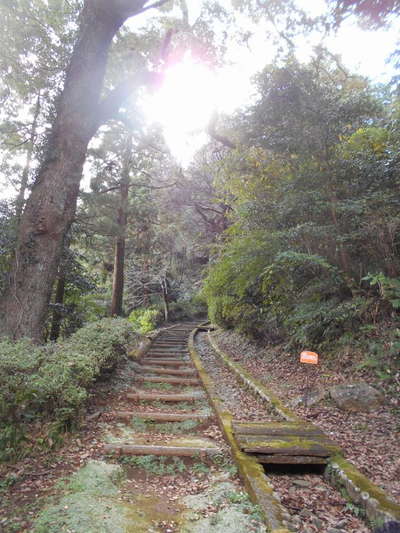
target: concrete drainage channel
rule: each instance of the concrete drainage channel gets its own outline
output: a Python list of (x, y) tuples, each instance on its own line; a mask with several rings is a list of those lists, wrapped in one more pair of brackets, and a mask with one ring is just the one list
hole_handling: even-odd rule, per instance
[[(372, 485), (339, 455), (337, 448), (316, 429), (307, 426), (274, 396), (219, 349), (205, 331), (188, 322), (165, 330), (135, 354), (136, 359), (128, 364), (127, 373), (133, 379), (103, 430), (103, 457), (87, 464), (66, 481), (61, 495), (40, 514), (32, 529), (37, 533), (55, 533), (61, 531), (80, 533), (102, 532), (199, 533), (211, 531), (216, 533), (289, 532), (363, 533), (371, 530), (353, 513), (360, 510), (375, 524), (400, 518), (399, 508), (387, 500), (382, 491)], [(298, 466), (278, 463), (293, 462), (293, 452), (303, 471), (293, 472)], [(304, 450), (304, 437), (310, 440), (310, 450)], [(296, 430), (295, 447), (289, 433)], [(273, 434), (266, 443), (265, 431)], [(277, 442), (286, 447), (283, 452), (277, 446)]]
[[(230, 444), (250, 494), (262, 507), (269, 530), (274, 531), (297, 531), (301, 532), (324, 531), (331, 533), (365, 532), (390, 522), (395, 529), (400, 527), (400, 506), (389, 500), (383, 491), (372, 483), (341, 456), (340, 450), (324, 436), (319, 429), (306, 423), (283, 405), (281, 401), (241, 367), (220, 350), (210, 335), (198, 331), (193, 333), (190, 342), (191, 354), (206, 385), (208, 394), (218, 414), (220, 424)], [(256, 397), (264, 403), (264, 412), (253, 413), (253, 420), (259, 420), (260, 424), (244, 423), (249, 414), (241, 394), (238, 404), (235, 409), (235, 403), (224, 397), (226, 389), (232, 382), (236, 381), (240, 388), (245, 388), (251, 396)], [(269, 438), (257, 436), (256, 440), (263, 442), (251, 443), (234, 429), (238, 427), (245, 433), (265, 433), (266, 427), (272, 435), (278, 430), (279, 438), (275, 436)], [(294, 427), (296, 439), (311, 439), (307, 444), (322, 446), (296, 452), (290, 440)], [(288, 458), (288, 441), (291, 448), (289, 453), (308, 455), (290, 458), (292, 463), (299, 462), (299, 467), (285, 464)], [(338, 507), (334, 513), (324, 508), (324, 501), (336, 503)], [(264, 479), (260, 478), (260, 462), (266, 462)], [(279, 439), (282, 448), (272, 450), (276, 455), (271, 454), (271, 442), (276, 446)], [(253, 488), (262, 485), (263, 498), (261, 502), (259, 492)], [(250, 445), (250, 456), (242, 451)], [(322, 466), (307, 466), (308, 461)], [(291, 504), (286, 510), (283, 506), (287, 501)], [(326, 457), (311, 457), (319, 454)], [(358, 517), (349, 516), (354, 512)], [(279, 467), (271, 463), (281, 463)], [(367, 522), (360, 521), (362, 516)], [(294, 498), (298, 503), (293, 505)]]

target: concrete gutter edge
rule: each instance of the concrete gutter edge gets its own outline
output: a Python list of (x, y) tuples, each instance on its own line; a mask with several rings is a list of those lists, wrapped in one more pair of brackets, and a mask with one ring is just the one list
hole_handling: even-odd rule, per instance
[[(377, 526), (389, 521), (394, 521), (400, 525), (400, 506), (389, 498), (384, 491), (373, 483), (352, 464), (341, 455), (336, 455), (330, 459), (325, 472), (325, 478), (334, 486), (340, 490), (344, 488), (349, 499), (356, 505), (361, 508), (364, 514), (371, 524)], [(210, 342), (213, 348), (227, 366), (234, 371), (240, 380), (263, 399), (271, 403), (278, 412), (288, 421), (304, 421), (283, 404), (280, 399), (268, 390), (264, 385), (254, 378), (240, 365), (232, 361), (229, 356), (219, 348), (211, 334), (209, 333)]]
[(217, 415), (219, 424), (231, 448), (233, 457), (238, 467), (239, 472), (251, 499), (261, 510), (268, 530), (272, 533), (291, 533), (285, 526), (285, 517), (287, 513), (280, 503), (274, 496), (274, 492), (272, 487), (268, 482), (262, 466), (256, 459), (241, 451), (233, 435), (232, 428), (232, 415), (224, 409), (221, 401), (217, 396), (213, 382), (211, 378), (204, 369), (194, 345), (194, 339), (198, 329), (197, 327), (191, 334), (188, 342), (190, 355), (202, 381), (206, 391), (209, 400)]

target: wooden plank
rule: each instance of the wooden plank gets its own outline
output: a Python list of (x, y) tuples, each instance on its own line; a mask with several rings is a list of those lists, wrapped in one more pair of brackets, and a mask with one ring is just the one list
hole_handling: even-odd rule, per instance
[(206, 421), (213, 415), (209, 415), (197, 413), (176, 413), (154, 412), (121, 411), (111, 412), (112, 416), (120, 420), (130, 421), (132, 418), (165, 422), (183, 421), (187, 420)]
[(178, 402), (182, 401), (191, 402), (204, 398), (206, 396), (203, 394), (184, 394), (186, 393), (178, 394), (166, 394), (152, 393), (138, 392), (136, 393), (127, 393), (125, 398), (132, 400), (158, 401), (171, 402)]
[(327, 464), (328, 460), (328, 457), (314, 456), (283, 455), (279, 454), (269, 455), (258, 455), (254, 455), (260, 463), (267, 464), (298, 464), (302, 465), (315, 464)]
[(135, 378), (135, 381), (143, 382), (156, 383), (163, 383), (181, 385), (199, 385), (202, 383), (197, 379), (193, 378), (171, 377), (165, 377), (143, 376), (139, 376)]
[(319, 435), (313, 435), (304, 437), (296, 435), (242, 435), (236, 436), (238, 442), (244, 445), (249, 444), (262, 442), (267, 444), (271, 442), (275, 446), (277, 442), (282, 447), (293, 444), (299, 446), (303, 445), (306, 447), (310, 444), (317, 444), (328, 447), (337, 447), (336, 443), (335, 443), (323, 434)]
[(316, 435), (314, 436), (324, 435), (323, 431), (319, 428), (311, 424), (304, 423), (304, 424), (284, 422), (276, 422), (268, 423), (270, 422), (263, 423), (233, 423), (232, 426), (235, 435), (271, 435), (269, 436), (278, 435), (291, 435), (295, 436), (310, 435)]
[(120, 455), (146, 455), (169, 456), (188, 456), (192, 457), (201, 456), (215, 455), (220, 453), (220, 449), (216, 447), (193, 447), (167, 446), (169, 445), (162, 446), (148, 445), (114, 444), (107, 444), (103, 446), (104, 453), (114, 453)]
[(278, 444), (274, 447), (273, 443), (255, 442), (256, 443), (247, 444), (241, 448), (247, 453), (262, 455), (268, 455), (272, 454), (306, 456), (315, 456), (328, 457), (332, 454), (328, 449), (318, 444), (311, 444), (307, 447), (299, 445), (287, 446), (283, 447)]

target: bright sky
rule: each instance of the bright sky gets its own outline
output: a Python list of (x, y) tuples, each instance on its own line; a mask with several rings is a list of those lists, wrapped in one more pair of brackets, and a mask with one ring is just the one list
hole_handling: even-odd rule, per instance
[[(267, 39), (265, 28), (261, 23), (256, 27), (243, 17), (241, 23), (254, 32), (248, 46), (233, 44), (228, 47), (227, 60), (231, 64), (214, 73), (193, 59), (190, 54), (186, 55), (182, 63), (173, 67), (167, 72), (164, 85), (159, 92), (148, 100), (145, 106), (145, 111), (148, 121), (161, 123), (166, 141), (172, 153), (180, 164), (187, 167), (196, 152), (206, 141), (207, 137), (204, 131), (214, 111), (229, 113), (251, 101), (252, 92), (251, 77), (260, 70), (274, 57), (275, 51)], [(325, 40), (324, 44), (332, 53), (341, 55), (343, 64), (353, 72), (369, 77), (375, 81), (387, 82), (395, 72), (385, 62), (396, 46), (400, 33), (400, 22), (394, 27), (377, 31), (363, 31), (349, 19), (341, 27), (337, 34)], [(307, 40), (303, 38), (296, 40), (298, 59), (305, 61), (311, 56), (313, 47), (321, 42), (321, 34), (314, 33)], [(324, 13), (327, 9), (325, 0), (297, 0), (298, 4), (314, 16)], [(197, 0), (187, 0), (192, 24), (199, 15), (201, 3)], [(221, 0), (226, 6), (230, 7), (230, 0)]]
[[(164, 85), (158, 93), (148, 98), (144, 105), (146, 118), (150, 122), (161, 123), (166, 141), (172, 153), (179, 163), (186, 167), (190, 163), (195, 153), (208, 139), (205, 130), (212, 114), (216, 110), (228, 114), (251, 101), (253, 91), (251, 77), (273, 59), (275, 51), (267, 37), (265, 27), (261, 24), (255, 26), (243, 16), (240, 20), (243, 27), (253, 31), (253, 35), (247, 46), (232, 43), (228, 46), (227, 65), (216, 72), (209, 71), (206, 66), (196, 62), (188, 52), (182, 63), (174, 66), (166, 74)], [(400, 21), (391, 27), (375, 31), (364, 31), (348, 19), (341, 27), (337, 34), (326, 39), (324, 43), (331, 52), (342, 55), (343, 64), (353, 72), (367, 76), (376, 81), (387, 82), (395, 72), (384, 62), (395, 48), (400, 34)], [(296, 42), (299, 59), (306, 61), (312, 53), (312, 48), (320, 42), (321, 36), (315, 33), (309, 37), (307, 41), (303, 38)], [(296, 0), (300, 7), (306, 7), (313, 17), (325, 12), (327, 8), (325, 0)], [(191, 25), (200, 14), (202, 0), (187, 0)], [(14, 196), (15, 192), (7, 184), (3, 185), (0, 174), (0, 196)], [(86, 171), (82, 185), (87, 190), (90, 177)], [(227, 9), (231, 9), (231, 0), (219, 0)]]

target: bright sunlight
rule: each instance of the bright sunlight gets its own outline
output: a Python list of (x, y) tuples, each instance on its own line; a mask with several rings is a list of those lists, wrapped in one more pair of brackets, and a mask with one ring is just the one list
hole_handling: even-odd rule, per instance
[(218, 81), (216, 75), (205, 65), (193, 58), (188, 52), (182, 61), (169, 67), (166, 71), (164, 80), (160, 89), (146, 101), (145, 108), (146, 114), (151, 121), (158, 122), (162, 127), (166, 141), (171, 151), (181, 164), (186, 165), (192, 158), (194, 154), (204, 143), (206, 139), (205, 130), (216, 107), (218, 96)]

